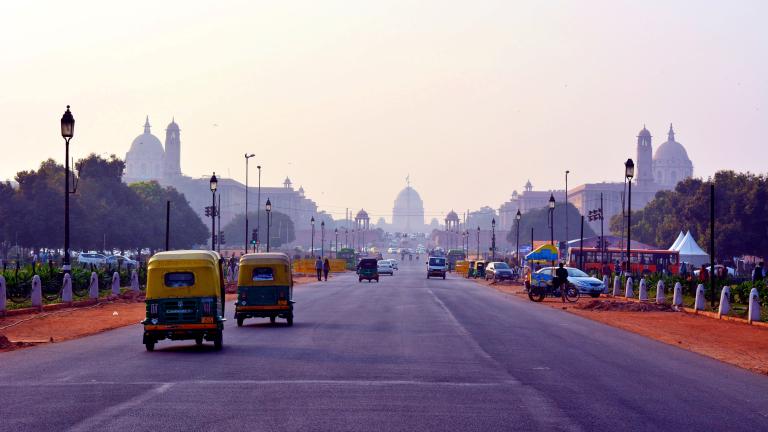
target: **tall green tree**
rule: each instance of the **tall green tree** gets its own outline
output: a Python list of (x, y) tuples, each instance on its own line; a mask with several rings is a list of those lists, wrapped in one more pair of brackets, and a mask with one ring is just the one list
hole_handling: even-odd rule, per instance
[[(283, 213), (273, 210), (271, 213), (272, 220), (270, 230), (270, 247), (279, 247), (295, 240), (295, 236), (294, 225), (291, 219)], [(223, 227), (227, 247), (236, 248), (243, 248), (245, 240), (245, 218), (244, 214), (238, 214), (227, 224)], [(259, 240), (263, 248), (266, 244), (267, 234), (267, 212), (261, 209), (259, 217), (257, 217), (257, 212), (248, 212), (249, 226), (249, 230), (259, 228)], [(332, 231), (326, 227), (326, 240), (330, 238)], [(250, 245), (252, 233), (248, 232), (247, 237)], [(256, 227), (258, 219), (260, 226)]]
[[(533, 228), (535, 240), (546, 240), (550, 239), (550, 230), (548, 220), (549, 208), (541, 208), (529, 211), (521, 216), (520, 225), (520, 244), (530, 243), (531, 228)], [(572, 204), (568, 202), (567, 212), (565, 203), (556, 203), (554, 210), (554, 241), (566, 241), (565, 224), (565, 218), (567, 213), (569, 230), (569, 240), (578, 239), (581, 233), (581, 215), (577, 208)], [(512, 228), (507, 234), (506, 238), (508, 242), (515, 243), (517, 232), (517, 228), (514, 223)], [(585, 221), (584, 228), (584, 238), (592, 237), (596, 235), (590, 226)]]

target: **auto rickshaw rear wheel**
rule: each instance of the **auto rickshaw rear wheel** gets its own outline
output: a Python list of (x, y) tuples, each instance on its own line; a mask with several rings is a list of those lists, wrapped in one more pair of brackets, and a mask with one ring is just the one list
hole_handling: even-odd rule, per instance
[(223, 333), (219, 332), (217, 336), (215, 337), (214, 342), (214, 348), (217, 350), (221, 350), (223, 346)]
[(150, 352), (154, 351), (155, 345), (155, 340), (145, 341), (145, 346), (147, 351)]
[(287, 316), (287, 324), (288, 326), (292, 326), (293, 324), (293, 315), (292, 313)]
[(244, 317), (240, 316), (237, 316), (237, 325), (238, 327), (242, 327), (244, 321)]

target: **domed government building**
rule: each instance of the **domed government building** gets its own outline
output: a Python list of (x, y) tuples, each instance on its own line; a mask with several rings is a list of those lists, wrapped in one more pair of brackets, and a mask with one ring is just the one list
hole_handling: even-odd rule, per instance
[[(133, 140), (125, 158), (126, 168), (122, 179), (127, 184), (146, 181), (155, 181), (164, 186), (171, 186), (184, 194), (188, 202), (206, 224), (210, 224), (210, 218), (205, 218), (204, 208), (211, 205), (211, 192), (209, 188), (209, 181), (212, 173), (206, 173), (196, 178), (184, 175), (181, 169), (181, 130), (174, 118), (165, 129), (165, 147), (152, 132), (148, 115), (143, 127), (143, 132)], [(267, 199), (271, 199), (272, 208), (289, 216), (297, 230), (309, 228), (311, 217), (319, 213), (315, 202), (305, 197), (303, 188), (294, 189), (291, 180), (287, 176), (281, 187), (261, 187), (261, 204), (257, 203), (259, 195), (254, 181), (248, 186), (249, 211), (254, 212), (258, 208), (264, 208)], [(245, 185), (233, 179), (227, 178), (221, 172), (217, 174), (218, 180), (217, 196), (221, 197), (221, 221), (224, 226), (238, 214), (243, 214), (245, 207)], [(251, 178), (255, 178), (255, 163), (252, 162)]]
[(421, 198), (417, 191), (410, 186), (410, 182), (408, 177), (406, 187), (400, 191), (394, 203), (391, 230), (397, 232), (414, 233), (427, 231), (424, 221), (424, 206)]

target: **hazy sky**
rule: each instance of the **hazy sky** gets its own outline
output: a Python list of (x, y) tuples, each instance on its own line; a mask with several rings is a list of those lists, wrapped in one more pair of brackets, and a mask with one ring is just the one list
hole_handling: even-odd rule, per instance
[(11, 178), (18, 170), (36, 168), (43, 157), (63, 158), (64, 148), (57, 124), (66, 104), (71, 104), (77, 123), (71, 150), (75, 158), (91, 153), (114, 153), (123, 157), (149, 114), (156, 135), (164, 141), (164, 129), (174, 115), (182, 130), (182, 171), (195, 177), (215, 172), (244, 180), (243, 152), (255, 152), (263, 169), (263, 184), (279, 184), (287, 175), (324, 209), (342, 218), (345, 208), (366, 208), (373, 216), (388, 215), (408, 173), (424, 200), (428, 216), (487, 205), (497, 207), (530, 178), (537, 189), (562, 188), (564, 170), (571, 169), (570, 184), (621, 179), (624, 160), (634, 154), (637, 133), (645, 123), (654, 136), (654, 148), (665, 141), (669, 123), (674, 122), (678, 140), (688, 149), (697, 176), (706, 176), (721, 168), (766, 172), (768, 124), (768, 1), (360, 1), (143, 1), (117, 2), (71, 1), (0, 2), (0, 129), (3, 133), (0, 179)]

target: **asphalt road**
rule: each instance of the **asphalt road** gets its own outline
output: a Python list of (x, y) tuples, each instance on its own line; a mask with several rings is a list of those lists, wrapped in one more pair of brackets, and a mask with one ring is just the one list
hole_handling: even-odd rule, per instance
[(138, 325), (76, 340), (0, 354), (0, 431), (72, 430), (161, 431), (220, 430), (435, 431), (552, 430), (615, 431), (768, 430), (768, 377), (757, 375), (713, 360), (541, 305), (528, 302), (458, 278), (426, 280), (423, 264), (402, 265), (394, 277), (383, 277), (380, 283), (358, 283), (354, 275), (342, 275), (326, 283), (295, 287), (296, 315), (295, 326), (269, 325), (266, 319), (252, 319), (239, 329), (230, 317), (225, 332), (223, 351), (195, 347), (193, 342), (160, 342), (154, 353), (145, 352)]

